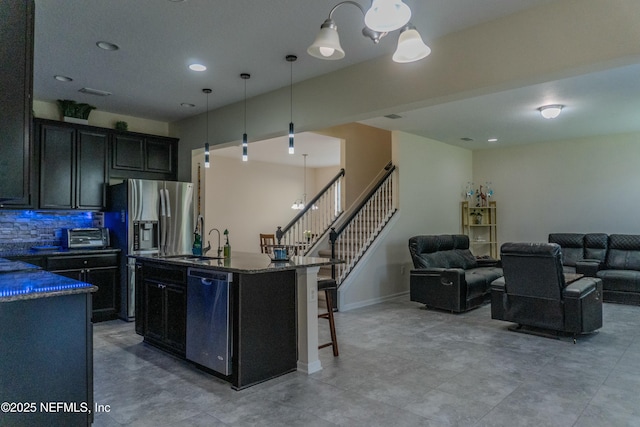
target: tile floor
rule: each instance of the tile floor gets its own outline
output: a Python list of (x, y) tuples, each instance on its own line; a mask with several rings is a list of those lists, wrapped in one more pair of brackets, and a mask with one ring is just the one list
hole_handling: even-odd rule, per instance
[[(94, 386), (96, 403), (110, 405), (110, 412), (96, 414), (95, 426), (359, 426), (572, 426), (577, 427), (640, 426), (640, 307), (604, 304), (604, 327), (596, 334), (580, 338), (575, 346), (569, 339), (557, 340), (507, 331), (509, 323), (490, 320), (490, 305), (459, 315), (427, 310), (403, 297), (389, 302), (347, 312), (336, 313), (340, 356), (333, 359), (330, 347), (319, 351), (324, 370), (309, 376), (295, 372), (238, 392), (231, 389), (228, 384), (146, 344), (134, 333), (133, 324), (120, 321), (103, 322), (94, 326)], [(329, 326), (321, 319), (320, 333), (325, 337)]]

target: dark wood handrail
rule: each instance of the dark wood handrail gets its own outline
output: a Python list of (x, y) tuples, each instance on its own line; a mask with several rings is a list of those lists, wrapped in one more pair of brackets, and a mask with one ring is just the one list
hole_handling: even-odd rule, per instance
[(310, 202), (306, 203), (305, 207), (283, 228), (277, 226), (276, 237), (279, 243), (282, 237), (308, 210), (312, 208), (316, 201), (320, 199), (324, 193), (328, 191), (338, 179), (345, 175), (345, 169), (341, 168), (338, 174), (333, 178), (329, 182)]

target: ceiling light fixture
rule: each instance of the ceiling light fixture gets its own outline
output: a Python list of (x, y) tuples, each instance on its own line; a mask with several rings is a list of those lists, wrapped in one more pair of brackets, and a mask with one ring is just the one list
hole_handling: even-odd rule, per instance
[(115, 44), (108, 42), (104, 41), (100, 41), (95, 44), (98, 46), (98, 47), (104, 50), (110, 51), (114, 51), (119, 50), (119, 46)]
[(289, 126), (289, 143), (288, 150), (289, 154), (294, 154), (294, 134), (293, 111), (293, 80), (292, 76), (293, 64), (297, 59), (297, 55), (287, 55), (286, 59), (290, 64), (290, 114), (291, 114)]
[(205, 146), (204, 157), (205, 155), (204, 164), (205, 169), (210, 167), (210, 155), (208, 138), (209, 130), (208, 122), (209, 122), (208, 116), (209, 114), (209, 110), (208, 101), (209, 95), (213, 90), (206, 88), (201, 90), (206, 94), (206, 131)]
[(64, 82), (69, 82), (73, 81), (73, 79), (69, 77), (61, 75), (55, 75), (54, 78), (59, 81)]
[(415, 26), (409, 24), (402, 28), (398, 40), (397, 48), (392, 57), (393, 61), (399, 63), (408, 63), (417, 61), (424, 58), (430, 54), (431, 50), (423, 41)]
[(543, 118), (548, 119), (553, 119), (558, 117), (564, 107), (564, 105), (556, 104), (552, 104), (554, 105), (548, 105), (540, 107), (538, 109)]
[(181, 103), (180, 106), (187, 108), (194, 108), (195, 106), (195, 104), (187, 103)]
[(320, 59), (333, 60), (341, 59), (346, 55), (340, 44), (336, 25), (333, 19), (333, 14), (338, 7), (347, 4), (357, 7), (363, 13), (365, 26), (362, 31), (363, 36), (370, 38), (376, 44), (391, 31), (401, 29), (398, 45), (392, 59), (396, 62), (404, 63), (417, 61), (429, 55), (431, 51), (429, 47), (425, 45), (417, 30), (409, 21), (411, 14), (410, 8), (400, 0), (373, 0), (370, 9), (366, 12), (360, 4), (354, 1), (342, 1), (332, 8), (328, 17), (324, 22), (314, 42), (307, 50), (310, 55)]
[(486, 141), (491, 142), (496, 142), (499, 140), (496, 138), (490, 138)]
[(201, 72), (206, 70), (208, 68), (204, 65), (196, 63), (195, 63), (193, 64), (191, 64), (187, 67), (193, 71), (196, 71)]
[(383, 32), (389, 32), (400, 28), (409, 22), (412, 13), (409, 7), (401, 0), (373, 0), (370, 9), (366, 12), (364, 20), (366, 25), (374, 31)]
[(246, 81), (250, 78), (250, 74), (246, 73), (242, 73), (240, 76), (244, 81), (244, 131), (242, 139), (242, 161), (248, 161), (248, 140), (246, 130), (247, 93), (246, 90)]

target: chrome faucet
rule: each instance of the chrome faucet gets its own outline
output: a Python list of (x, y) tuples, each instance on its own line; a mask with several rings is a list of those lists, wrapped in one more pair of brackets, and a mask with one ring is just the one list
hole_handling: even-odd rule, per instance
[[(216, 231), (218, 235), (218, 239), (217, 256), (221, 257), (222, 252), (222, 248), (220, 244), (221, 243), (221, 239), (219, 230), (217, 228), (214, 228), (210, 229), (208, 234), (210, 237), (211, 232), (215, 230)], [(203, 250), (203, 255), (212, 248), (209, 240), (206, 242), (208, 243), (207, 247)]]

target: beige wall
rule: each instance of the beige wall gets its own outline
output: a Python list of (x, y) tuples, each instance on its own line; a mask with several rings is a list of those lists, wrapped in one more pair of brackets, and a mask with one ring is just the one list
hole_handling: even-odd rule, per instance
[(637, 164), (640, 157), (640, 134), (623, 134), (552, 142), (507, 148), (477, 151), (473, 152), (473, 177), (475, 182), (492, 181), (498, 206), (498, 240), (502, 243), (509, 241), (546, 241), (550, 232), (594, 232), (640, 234), (636, 213), (640, 208), (640, 169)]
[(321, 130), (315, 133), (342, 139), (341, 152), (341, 165), (345, 170), (345, 206), (349, 207), (357, 198), (391, 159), (391, 132), (356, 123), (352, 123)]
[[(89, 116), (89, 125), (94, 126), (113, 129), (117, 121), (124, 121), (128, 123), (128, 130), (130, 131), (162, 136), (169, 136), (169, 124), (166, 122), (162, 122), (106, 112), (98, 110), (93, 110)], [(62, 120), (60, 109), (56, 103), (34, 100), (33, 106), (35, 117), (40, 118), (54, 120)]]
[(332, 166), (330, 167), (311, 168), (309, 172), (314, 174), (315, 187), (311, 188), (308, 195), (308, 199), (314, 197), (340, 172), (341, 166)]
[[(301, 198), (303, 193), (303, 167), (287, 166), (255, 161), (243, 162), (239, 159), (216, 156), (212, 150), (210, 169), (201, 168), (202, 196), (202, 213), (205, 219), (205, 228), (207, 232), (212, 228), (218, 228), (222, 233), (225, 229), (229, 229), (232, 251), (259, 252), (259, 233), (275, 233), (278, 225), (284, 227), (298, 212), (290, 209), (294, 200)], [(312, 189), (316, 188), (316, 174), (314, 168), (307, 167), (307, 199), (313, 198)], [(197, 171), (197, 162), (203, 163), (203, 149), (193, 156), (194, 171)], [(215, 231), (210, 239), (213, 246), (218, 243)], [(193, 173), (193, 182), (197, 183), (197, 174)]]

